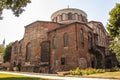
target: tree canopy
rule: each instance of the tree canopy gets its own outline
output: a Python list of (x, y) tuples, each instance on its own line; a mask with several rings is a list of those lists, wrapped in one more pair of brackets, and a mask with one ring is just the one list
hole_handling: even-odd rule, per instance
[(110, 17), (108, 25), (108, 30), (111, 36), (114, 37), (118, 36), (120, 33), (120, 4), (118, 3), (116, 3), (116, 6), (111, 10), (109, 14), (110, 16)]
[(27, 4), (31, 2), (31, 0), (0, 0), (0, 19), (2, 19), (2, 16), (3, 10), (7, 9), (8, 10), (12, 10), (12, 11), (15, 16), (19, 16), (24, 10), (24, 6), (25, 8)]
[(111, 51), (112, 49), (112, 53), (113, 51), (116, 55), (117, 60), (120, 62), (120, 37), (115, 38), (112, 42), (111, 40), (110, 49)]
[(116, 3), (116, 6), (111, 10), (109, 14), (110, 16), (110, 17), (108, 25), (108, 30), (112, 39), (113, 39), (111, 42), (110, 46), (110, 50), (115, 53), (118, 60), (120, 63), (120, 4), (118, 3)]
[(4, 57), (4, 62), (9, 62), (11, 58), (12, 45), (12, 43), (8, 43), (10, 44), (6, 45), (4, 56), (3, 59)]

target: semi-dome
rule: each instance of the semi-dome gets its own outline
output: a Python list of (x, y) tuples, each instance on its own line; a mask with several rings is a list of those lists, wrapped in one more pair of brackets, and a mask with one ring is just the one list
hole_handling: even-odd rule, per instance
[(51, 19), (53, 22), (62, 23), (66, 23), (77, 22), (81, 22), (86, 23), (87, 21), (87, 14), (83, 11), (79, 9), (73, 8), (64, 8), (66, 9), (62, 9), (57, 11), (52, 14)]

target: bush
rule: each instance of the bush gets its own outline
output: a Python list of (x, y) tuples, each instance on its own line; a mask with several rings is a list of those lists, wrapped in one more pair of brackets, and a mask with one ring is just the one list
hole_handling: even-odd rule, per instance
[(74, 69), (76, 70), (70, 70), (70, 74), (73, 75), (82, 75), (82, 73), (80, 69), (78, 68)]
[(110, 72), (120, 71), (120, 68), (116, 67), (114, 67), (110, 69)]
[(81, 69), (77, 68), (74, 70), (70, 70), (70, 74), (73, 75), (87, 75), (99, 73), (104, 73), (106, 71), (103, 69), (98, 69), (88, 68), (84, 70), (79, 70)]

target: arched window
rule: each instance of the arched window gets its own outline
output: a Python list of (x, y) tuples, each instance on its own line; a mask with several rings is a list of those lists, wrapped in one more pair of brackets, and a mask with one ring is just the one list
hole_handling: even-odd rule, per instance
[(56, 47), (56, 39), (55, 35), (52, 39), (52, 48), (55, 49)]
[(58, 15), (57, 18), (57, 22), (61, 21), (60, 20), (60, 15)]
[(78, 19), (81, 21), (82, 21), (82, 15), (80, 14)]
[(91, 50), (92, 48), (92, 36), (90, 32), (88, 35), (88, 49)]
[(60, 21), (63, 21), (63, 18), (61, 14), (60, 17)]
[(55, 22), (57, 22), (57, 17), (55, 17)]
[(63, 39), (64, 37), (64, 47), (67, 47), (69, 43), (68, 39), (68, 35), (69, 34), (65, 33)]
[(75, 20), (78, 20), (78, 16), (79, 17), (77, 13), (75, 13)]
[(84, 22), (84, 17), (85, 16), (81, 15), (81, 21)]
[(62, 20), (65, 20), (66, 18), (66, 14), (64, 12), (62, 15)]
[(27, 62), (30, 61), (31, 55), (31, 44), (29, 42), (26, 47), (26, 60)]
[(84, 48), (84, 34), (83, 29), (80, 29), (80, 35), (81, 47)]
[(68, 13), (68, 20), (72, 20), (72, 13)]
[(49, 62), (49, 56), (50, 58), (49, 49), (49, 42), (45, 41), (47, 42), (42, 42), (41, 47), (41, 62)]

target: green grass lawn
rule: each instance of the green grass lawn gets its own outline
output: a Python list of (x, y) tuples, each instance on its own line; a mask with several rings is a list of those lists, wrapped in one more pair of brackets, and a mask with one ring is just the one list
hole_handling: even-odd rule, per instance
[(104, 72), (106, 73), (102, 73), (96, 74), (88, 75), (88, 77), (102, 77), (105, 78), (103, 77), (114, 78), (119, 78), (120, 80), (120, 72)]
[(49, 80), (47, 79), (37, 78), (31, 77), (21, 76), (10, 74), (4, 74), (0, 73), (0, 80)]

